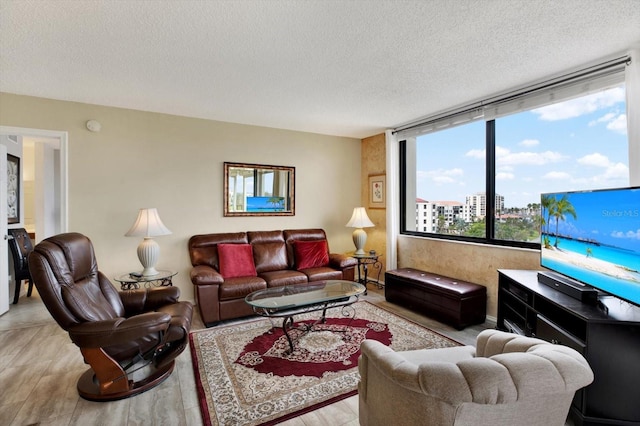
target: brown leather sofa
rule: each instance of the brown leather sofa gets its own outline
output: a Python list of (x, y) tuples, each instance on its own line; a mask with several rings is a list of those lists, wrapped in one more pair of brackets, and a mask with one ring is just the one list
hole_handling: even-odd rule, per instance
[[(325, 232), (321, 229), (300, 229), (298, 230), (257, 231), (196, 235), (191, 237), (188, 246), (192, 267), (191, 280), (195, 287), (196, 302), (202, 319), (206, 326), (211, 326), (222, 320), (252, 315), (252, 309), (244, 300), (245, 296), (254, 291), (271, 287), (302, 284), (312, 281), (339, 279), (353, 281), (357, 260), (343, 254), (330, 253)], [(235, 265), (243, 270), (246, 265), (250, 271), (237, 277), (232, 273), (225, 273), (228, 255), (221, 261), (221, 254), (226, 252), (228, 245), (238, 245), (230, 247), (237, 249), (246, 247), (252, 258), (246, 259), (245, 265)], [(323, 261), (310, 263), (302, 258), (303, 253), (302, 249), (311, 245), (322, 250)], [(236, 255), (232, 258), (236, 261), (244, 255)], [(251, 259), (255, 267), (255, 273), (251, 268)]]

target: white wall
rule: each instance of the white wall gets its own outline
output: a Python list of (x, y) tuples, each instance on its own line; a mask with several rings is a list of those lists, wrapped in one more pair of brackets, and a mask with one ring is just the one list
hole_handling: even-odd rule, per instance
[(56, 190), (56, 183), (59, 182), (58, 176), (55, 171), (59, 164), (56, 160), (55, 151), (53, 147), (47, 144), (41, 143), (36, 143), (34, 151), (34, 194), (37, 194), (34, 201), (34, 216), (40, 219), (36, 222), (35, 230), (37, 242), (59, 232), (58, 224), (60, 223), (58, 219), (59, 210), (58, 206), (59, 198), (59, 194)]
[[(173, 283), (180, 287), (184, 298), (192, 300), (193, 294), (189, 276), (190, 266), (187, 249), (188, 238), (194, 234), (215, 232), (320, 227), (326, 229), (332, 251), (345, 252), (352, 249), (351, 230), (344, 227), (354, 207), (360, 204), (360, 140), (190, 118), (0, 93), (0, 125), (61, 131), (68, 131), (69, 195), (69, 230), (84, 233), (93, 240), (100, 268), (110, 277), (141, 268), (135, 255), (139, 239), (124, 237), (141, 207), (157, 207), (164, 223), (174, 234), (156, 239), (162, 249), (158, 267), (179, 271)], [(223, 165), (224, 161), (292, 166), (296, 167), (296, 215), (292, 217), (223, 217)], [(89, 132), (84, 125), (89, 118), (97, 120), (103, 125), (100, 133)]]
[(23, 155), (22, 159), (23, 175), (22, 183), (23, 193), (23, 217), (24, 227), (31, 232), (35, 232), (35, 224), (36, 220), (35, 215), (35, 169), (34, 165), (35, 161), (35, 144), (27, 141), (23, 139)]

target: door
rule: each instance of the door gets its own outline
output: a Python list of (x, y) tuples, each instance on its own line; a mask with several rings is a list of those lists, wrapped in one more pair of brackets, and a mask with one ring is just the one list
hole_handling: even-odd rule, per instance
[(0, 316), (9, 310), (9, 291), (8, 268), (8, 255), (7, 232), (7, 149), (5, 145), (0, 144), (0, 237), (1, 235), (0, 244)]

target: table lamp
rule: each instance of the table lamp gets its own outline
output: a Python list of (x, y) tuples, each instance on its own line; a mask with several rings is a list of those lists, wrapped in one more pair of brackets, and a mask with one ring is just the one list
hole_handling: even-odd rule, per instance
[(158, 274), (155, 266), (159, 258), (160, 248), (158, 244), (152, 237), (172, 234), (171, 232), (162, 222), (159, 216), (156, 208), (144, 208), (139, 210), (138, 216), (134, 224), (124, 236), (142, 236), (143, 240), (139, 245), (137, 249), (137, 255), (143, 267), (142, 276), (152, 276)]
[(365, 255), (364, 248), (366, 242), (367, 236), (366, 232), (361, 228), (375, 226), (373, 222), (368, 217), (364, 207), (356, 207), (353, 211), (352, 217), (346, 225), (346, 227), (351, 227), (356, 228), (352, 235), (354, 243), (356, 247), (355, 255)]

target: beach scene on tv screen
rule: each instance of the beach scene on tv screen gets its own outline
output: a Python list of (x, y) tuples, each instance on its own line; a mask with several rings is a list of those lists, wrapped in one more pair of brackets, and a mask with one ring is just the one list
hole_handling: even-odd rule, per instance
[(284, 211), (284, 197), (247, 197), (247, 212), (280, 212)]
[(640, 188), (586, 192), (574, 192), (547, 194), (542, 195), (541, 254), (541, 265), (640, 305)]

